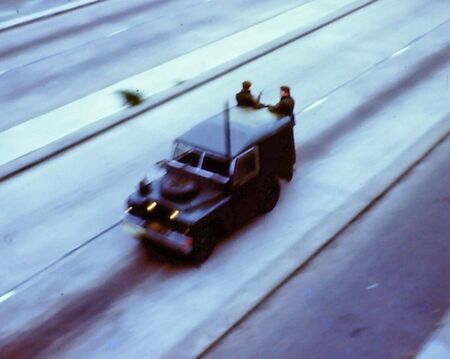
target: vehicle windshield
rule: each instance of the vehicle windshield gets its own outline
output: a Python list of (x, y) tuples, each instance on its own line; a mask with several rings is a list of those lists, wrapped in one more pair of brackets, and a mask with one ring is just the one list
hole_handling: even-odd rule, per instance
[(200, 159), (201, 153), (200, 153), (196, 151), (191, 147), (187, 145), (180, 143), (176, 143), (175, 146), (173, 155), (173, 159), (177, 161), (182, 163), (187, 164), (193, 167), (198, 167), (198, 166)]
[(193, 167), (200, 168), (209, 172), (215, 173), (223, 176), (228, 177), (229, 173), (229, 160), (224, 159), (220, 157), (204, 151), (197, 149), (182, 143), (176, 143), (174, 148), (173, 159), (181, 163), (186, 164)]

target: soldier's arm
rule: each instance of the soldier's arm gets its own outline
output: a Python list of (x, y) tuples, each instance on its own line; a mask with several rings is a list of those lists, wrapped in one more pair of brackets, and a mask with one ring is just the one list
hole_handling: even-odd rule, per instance
[(270, 105), (268, 106), (269, 110), (269, 111), (274, 112), (279, 112), (280, 108), (280, 103), (282, 102), (278, 102), (278, 103), (274, 105)]

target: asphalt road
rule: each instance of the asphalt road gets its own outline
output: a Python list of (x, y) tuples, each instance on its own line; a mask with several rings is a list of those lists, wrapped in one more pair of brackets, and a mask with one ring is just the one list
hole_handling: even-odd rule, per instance
[[(427, 124), (448, 113), (445, 78), (448, 74), (448, 4), (436, 0), (431, 7), (429, 0), (384, 0), (168, 103), (71, 150), (2, 184), (0, 188), (1, 207), (10, 209), (2, 213), (0, 251), (7, 254), (0, 264), (1, 313), (0, 347), (5, 357), (33, 358), (37, 356), (65, 358), (94, 357), (161, 356), (216, 309), (226, 306), (229, 298), (238, 294), (257, 273), (328, 214), (389, 164), (415, 134), (427, 128)], [(253, 79), (256, 90), (265, 88), (264, 102), (276, 102), (279, 84), (288, 82), (292, 87), (298, 110), (298, 123), (295, 132), (299, 155), (296, 177), (284, 188), (276, 212), (254, 222), (219, 246), (211, 258), (201, 268), (186, 268), (147, 256), (133, 239), (118, 226), (125, 198), (146, 171), (151, 179), (159, 173), (151, 165), (167, 155), (172, 139), (201, 120), (221, 111), (224, 98), (232, 98), (244, 78)], [(355, 200), (364, 204), (368, 199), (362, 195)], [(254, 256), (249, 266), (248, 253)], [(305, 106), (313, 105), (309, 110), (302, 111)]]
[(344, 232), (327, 248), (285, 283), (209, 351), (204, 357), (209, 359), (218, 358), (297, 358), (320, 359), (336, 358), (403, 359), (415, 353), (450, 305), (450, 139), (448, 138), (398, 184)]
[[(3, 204), (11, 204), (13, 210), (2, 213), (0, 220), (2, 231), (1, 249), (11, 254), (1, 264), (3, 276), (0, 285), (2, 291), (8, 290), (80, 245), (100, 234), (119, 220), (124, 199), (146, 171), (152, 177), (158, 173), (151, 165), (166, 156), (174, 138), (200, 120), (221, 111), (224, 98), (235, 92), (243, 78), (249, 76), (255, 80), (255, 89), (266, 88), (263, 100), (269, 102), (279, 94), (274, 84), (290, 82), (298, 107), (311, 104), (363, 73), (410, 42), (437, 27), (448, 15), (438, 7), (429, 8), (425, 0), (399, 7), (388, 16), (382, 15), (386, 5), (381, 3), (379, 12), (384, 18), (377, 24), (368, 22), (373, 12), (369, 9), (356, 18), (349, 19), (283, 49), (164, 106), (129, 124), (116, 129), (63, 155), (2, 184), (0, 191)], [(302, 126), (296, 129), (299, 141), (305, 141), (302, 147), (302, 163), (314, 166), (325, 158), (334, 145), (344, 148), (348, 145), (341, 140), (355, 131), (365, 131), (361, 119), (367, 117), (367, 109), (340, 122), (336, 110), (345, 111), (346, 107), (358, 103), (362, 89), (382, 88), (400, 73), (395, 74), (384, 82), (364, 82), (358, 85), (358, 91), (351, 90), (340, 100), (346, 105), (329, 104), (336, 109), (326, 113), (330, 119), (318, 118), (314, 111), (303, 115)], [(423, 45), (420, 57), (441, 47), (441, 43), (434, 45), (434, 37)], [(385, 99), (377, 99), (372, 111), (391, 104), (386, 100), (394, 98), (389, 92)], [(302, 54), (301, 66), (291, 61), (289, 55), (295, 53)], [(446, 27), (440, 26), (435, 38), (446, 40)], [(439, 63), (432, 66), (425, 62), (427, 70), (418, 72), (437, 71), (442, 67)], [(391, 34), (392, 28), (398, 27), (398, 18), (405, 18), (404, 26), (397, 32)], [(417, 76), (418, 70), (401, 65), (407, 72), (406, 76)], [(267, 73), (267, 65), (280, 66), (280, 71)], [(361, 25), (357, 33), (348, 36), (356, 21)], [(416, 22), (409, 20), (419, 10), (424, 14)], [(377, 32), (383, 30), (390, 32), (389, 42)], [(429, 116), (435, 116), (436, 104), (428, 108)], [(436, 93), (430, 101), (435, 101), (446, 93)], [(404, 55), (416, 60), (420, 56), (406, 52)], [(333, 62), (327, 57), (330, 52), (335, 54)], [(205, 103), (204, 99), (209, 96), (211, 101)], [(39, 251), (44, 245), (46, 252)], [(306, 83), (309, 91), (303, 89)], [(180, 108), (190, 110), (180, 112)]]
[(302, 0), (288, 0), (281, 3), (274, 0), (264, 0), (251, 4), (251, 11), (241, 11), (250, 7), (247, 0), (229, 0), (218, 6), (215, 1), (195, 0), (111, 0), (0, 33), (0, 104), (2, 108), (2, 118), (0, 122), (0, 131), (8, 128), (119, 81), (231, 34), (306, 2)]

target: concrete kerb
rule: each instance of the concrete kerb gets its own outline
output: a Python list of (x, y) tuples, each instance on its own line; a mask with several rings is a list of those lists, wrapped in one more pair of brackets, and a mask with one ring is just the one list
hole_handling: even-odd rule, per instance
[(184, 337), (166, 354), (163, 358), (183, 358), (202, 357), (233, 329), (253, 312), (256, 308), (303, 268), (381, 198), (400, 181), (419, 163), (425, 158), (438, 146), (450, 136), (450, 115), (447, 115), (425, 134), (412, 146), (398, 157), (387, 169), (376, 175), (360, 190), (349, 198), (339, 209), (330, 214), (276, 259), (250, 280), (228, 300), (227, 304), (209, 316), (215, 319), (202, 322)]
[(322, 18), (315, 23), (308, 26), (301, 27), (297, 30), (287, 34), (258, 48), (248, 52), (227, 63), (207, 71), (201, 75), (191, 79), (172, 88), (147, 98), (142, 104), (132, 108), (127, 108), (120, 112), (97, 121), (81, 129), (17, 159), (0, 166), (0, 182), (10, 178), (24, 171), (70, 149), (142, 114), (160, 105), (216, 79), (295, 41), (320, 29), (379, 0), (355, 0), (355, 1)]
[(12, 29), (48, 18), (63, 14), (71, 11), (92, 5), (98, 3), (108, 1), (106, 0), (80, 0), (75, 2), (55, 7), (28, 15), (13, 19), (0, 23), (0, 32), (8, 31)]

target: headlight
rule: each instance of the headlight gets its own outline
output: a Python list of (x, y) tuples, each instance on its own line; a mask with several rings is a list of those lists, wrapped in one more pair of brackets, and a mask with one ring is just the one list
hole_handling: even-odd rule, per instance
[(178, 215), (179, 214), (179, 210), (174, 210), (170, 215), (170, 217), (169, 215), (170, 220), (174, 220)]
[(146, 208), (147, 210), (147, 212), (151, 212), (156, 207), (157, 203), (153, 201), (154, 202), (149, 203)]

